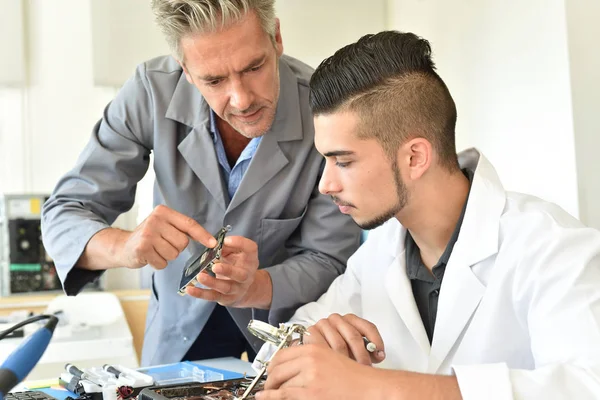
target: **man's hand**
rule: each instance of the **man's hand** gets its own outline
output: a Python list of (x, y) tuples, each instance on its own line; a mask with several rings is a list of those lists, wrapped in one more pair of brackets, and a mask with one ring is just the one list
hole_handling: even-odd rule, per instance
[(128, 233), (119, 256), (123, 266), (130, 268), (138, 268), (149, 265), (156, 269), (162, 269), (166, 267), (169, 261), (174, 260), (187, 246), (190, 238), (199, 242), (205, 246), (212, 248), (216, 245), (216, 239), (192, 218), (177, 212), (163, 205), (159, 205), (152, 212), (134, 231)]
[(306, 400), (335, 399), (354, 400), (375, 399), (381, 386), (377, 384), (377, 369), (359, 364), (323, 346), (311, 345), (302, 346), (294, 346), (280, 350), (271, 361), (267, 369), (268, 377), (265, 383), (265, 390), (256, 395), (257, 400)]
[[(303, 339), (304, 343), (322, 345), (329, 347), (339, 353), (355, 360), (361, 364), (368, 365), (381, 362), (385, 359), (384, 344), (380, 334), (376, 326), (372, 323), (353, 314), (349, 314), (342, 316), (338, 314), (331, 314), (328, 318), (322, 319), (312, 326), (308, 328), (309, 335), (305, 335)], [(368, 352), (365, 346), (364, 337), (376, 345), (377, 349), (372, 353)]]
[(115, 228), (107, 228), (99, 231), (91, 238), (77, 264), (78, 268), (93, 270), (101, 270), (112, 268), (125, 267), (135, 269), (149, 264), (156, 269), (162, 269), (166, 267), (168, 262), (176, 258), (187, 246), (190, 238), (199, 242), (205, 246), (212, 248), (217, 244), (216, 239), (194, 220), (163, 205), (159, 205), (152, 212), (134, 231), (127, 231)]
[(272, 285), (268, 272), (258, 270), (259, 265), (257, 244), (252, 240), (239, 236), (230, 236), (225, 238), (221, 259), (215, 263), (212, 269), (216, 277), (203, 273), (198, 274), (197, 280), (208, 289), (189, 287), (186, 290), (189, 295), (209, 301), (213, 301), (225, 306), (265, 308), (270, 307), (270, 300), (272, 296)]

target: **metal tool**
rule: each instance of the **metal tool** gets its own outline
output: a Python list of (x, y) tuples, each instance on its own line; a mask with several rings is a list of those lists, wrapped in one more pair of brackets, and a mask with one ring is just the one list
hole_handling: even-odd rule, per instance
[[(306, 328), (304, 326), (296, 324), (288, 325), (280, 324), (279, 329), (269, 324), (256, 320), (251, 320), (248, 325), (248, 330), (254, 335), (264, 341), (276, 345), (277, 347), (271, 358), (280, 350), (285, 347), (287, 347), (292, 343), (294, 334), (300, 335), (300, 342), (302, 342), (303, 335), (307, 334)], [(237, 400), (243, 400), (247, 399), (251, 392), (262, 378), (266, 372), (268, 364), (268, 360), (262, 363), (263, 367), (257, 376), (253, 380), (241, 397), (235, 399)]]
[(205, 248), (201, 254), (197, 254), (193, 256), (187, 261), (183, 271), (178, 294), (184, 296), (186, 293), (186, 288), (189, 286), (194, 286), (199, 283), (197, 279), (199, 274), (205, 272), (212, 276), (214, 276), (212, 269), (213, 265), (220, 259), (225, 237), (228, 232), (233, 228), (229, 225), (223, 227), (214, 235), (217, 241), (217, 245), (212, 248)]

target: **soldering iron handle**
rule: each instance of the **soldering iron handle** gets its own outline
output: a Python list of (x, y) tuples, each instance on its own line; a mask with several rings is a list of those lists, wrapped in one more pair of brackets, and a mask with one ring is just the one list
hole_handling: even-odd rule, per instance
[(113, 374), (117, 379), (121, 375), (121, 371), (110, 365), (106, 364), (104, 366), (103, 364), (103, 369), (107, 372)]
[(72, 364), (66, 364), (65, 366), (65, 370), (74, 376), (75, 376), (80, 379), (83, 379), (83, 371), (78, 368)]

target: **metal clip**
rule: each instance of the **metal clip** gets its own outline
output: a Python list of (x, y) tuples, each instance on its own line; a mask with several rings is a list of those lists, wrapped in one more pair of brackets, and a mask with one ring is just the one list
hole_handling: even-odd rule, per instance
[[(293, 340), (293, 334), (300, 334), (300, 344), (303, 340), (303, 335), (309, 334), (304, 326), (296, 324), (288, 325), (280, 324), (278, 328), (258, 320), (251, 320), (248, 325), (248, 330), (254, 335), (262, 340), (273, 344), (277, 347), (271, 358), (281, 349), (290, 346)], [(269, 363), (268, 360), (260, 363), (264, 365), (263, 367), (257, 376), (253, 380), (241, 397), (235, 399), (237, 400), (246, 400), (252, 391), (265, 374)]]

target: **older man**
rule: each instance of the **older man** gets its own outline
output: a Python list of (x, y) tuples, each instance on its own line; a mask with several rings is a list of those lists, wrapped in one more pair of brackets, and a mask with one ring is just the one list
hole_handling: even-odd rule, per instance
[[(66, 292), (73, 295), (108, 268), (138, 268), (148, 265), (155, 268), (142, 357), (143, 365), (228, 356), (239, 356), (246, 350), (251, 355), (260, 344), (245, 329), (250, 317), (276, 322), (288, 319), (298, 306), (317, 299), (345, 268), (346, 261), (359, 244), (359, 228), (317, 189), (324, 162), (314, 147), (313, 123), (308, 104), (308, 83), (312, 70), (297, 60), (284, 56), (279, 24), (272, 0), (153, 0), (153, 10), (171, 48), (174, 57), (160, 57), (142, 64), (104, 112), (75, 167), (61, 179), (50, 199), (44, 206), (42, 223), (44, 243), (56, 264)], [(216, 277), (200, 274), (201, 287), (187, 288), (188, 297), (177, 294), (185, 262), (198, 251), (197, 242), (210, 247), (216, 244), (211, 234), (227, 223), (234, 228), (224, 244), (222, 261), (213, 267)], [(136, 185), (148, 168), (151, 153), (154, 157), (155, 182), (154, 203), (158, 206), (133, 232), (110, 228), (110, 224), (133, 205)]]

